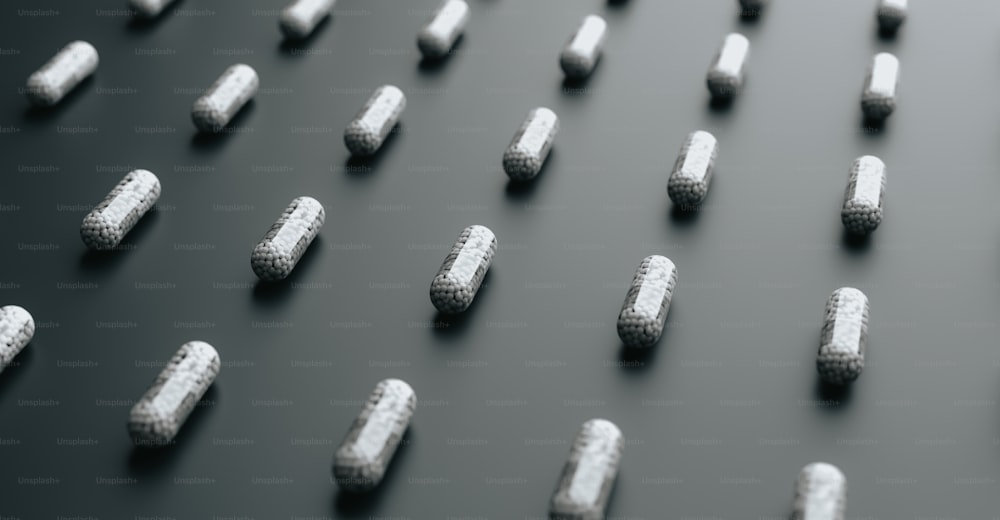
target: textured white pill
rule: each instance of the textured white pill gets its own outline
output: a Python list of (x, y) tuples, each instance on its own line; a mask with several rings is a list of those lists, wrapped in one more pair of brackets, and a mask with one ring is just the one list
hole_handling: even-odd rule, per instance
[(279, 13), (279, 26), (283, 34), (289, 39), (303, 39), (309, 36), (323, 19), (330, 15), (336, 0), (294, 0)]
[(497, 240), (493, 232), (485, 226), (473, 225), (463, 230), (432, 282), (430, 289), (430, 298), (434, 306), (443, 313), (452, 314), (463, 312), (471, 305), (492, 262), (497, 249)]
[(571, 79), (581, 79), (591, 74), (601, 56), (607, 33), (607, 23), (601, 17), (594, 15), (588, 15), (584, 19), (563, 50), (560, 56), (560, 65), (565, 75)]
[(256, 246), (251, 255), (251, 265), (254, 272), (262, 281), (276, 281), (284, 279), (290, 274), (318, 233), (325, 221), (325, 209), (315, 198), (304, 196), (295, 199), (288, 205), (279, 218)]
[(430, 59), (439, 59), (448, 54), (463, 31), (469, 19), (470, 9), (467, 3), (462, 0), (445, 0), (434, 14), (429, 22), (418, 32), (417, 44), (419, 49), (424, 57)]
[(40, 106), (50, 106), (59, 102), (65, 95), (96, 70), (99, 60), (97, 51), (90, 43), (83, 41), (73, 41), (67, 45), (28, 78), (25, 91), (28, 98), (33, 104)]
[(503, 157), (503, 169), (513, 181), (524, 181), (532, 179), (538, 175), (551, 150), (555, 137), (559, 130), (559, 121), (557, 116), (551, 109), (540, 107), (531, 110), (526, 118), (515, 134)]
[(619, 428), (612, 422), (602, 419), (591, 419), (583, 424), (581, 429), (575, 440), (556, 489), (551, 500), (549, 517), (553, 520), (596, 520), (604, 518), (607, 503), (615, 481), (624, 447), (623, 435)]
[(795, 485), (792, 520), (844, 520), (846, 507), (846, 479), (843, 473), (835, 466), (821, 462), (815, 462), (804, 467), (799, 473)]
[(225, 127), (246, 103), (255, 96), (258, 90), (259, 82), (258, 76), (254, 69), (248, 65), (242, 64), (236, 64), (226, 69), (220, 78), (216, 80), (203, 96), (199, 97), (195, 102), (192, 109), (192, 119), (196, 127), (203, 132), (219, 132)]
[(876, 15), (880, 29), (889, 32), (895, 32), (905, 21), (907, 13), (907, 0), (879, 0)]
[(83, 242), (91, 249), (104, 250), (115, 248), (140, 219), (155, 205), (161, 193), (161, 186), (157, 176), (147, 170), (137, 169), (128, 173), (111, 191), (83, 220), (80, 231)]
[(683, 144), (667, 184), (667, 190), (669, 198), (683, 209), (691, 209), (701, 203), (706, 197), (713, 174), (715, 161), (718, 153), (718, 143), (716, 139), (711, 133), (699, 130), (688, 135)]
[(643, 259), (635, 273), (618, 318), (617, 323), (617, 333), (625, 346), (635, 348), (652, 346), (662, 335), (677, 279), (677, 271), (673, 262), (664, 256), (652, 255)]
[(867, 73), (862, 94), (861, 106), (864, 113), (868, 118), (879, 120), (883, 119), (891, 115), (897, 104), (897, 91), (899, 71), (899, 61), (894, 55), (887, 53), (879, 53), (874, 57)]
[(742, 89), (745, 76), (745, 70), (749, 54), (749, 40), (743, 35), (736, 33), (730, 33), (725, 38), (723, 44), (714, 59), (707, 74), (707, 85), (710, 92), (713, 97), (725, 99), (735, 97)]
[(135, 12), (137, 16), (144, 18), (154, 18), (160, 15), (168, 5), (177, 0), (129, 0), (129, 5)]
[(341, 489), (354, 492), (368, 491), (376, 487), (381, 481), (389, 464), (407, 429), (417, 404), (416, 396), (412, 388), (404, 381), (397, 379), (385, 379), (377, 384), (363, 409), (355, 420), (334, 456), (332, 472), (335, 481)]
[(841, 385), (851, 382), (858, 378), (863, 370), (868, 337), (869, 315), (870, 311), (868, 298), (861, 290), (849, 287), (842, 287), (833, 292), (827, 302), (821, 336), (821, 342), (816, 362), (817, 370), (822, 380), (830, 384)]
[(390, 85), (385, 85), (378, 88), (367, 101), (355, 118), (349, 124), (345, 131), (344, 140), (346, 146), (353, 155), (360, 156), (368, 156), (373, 154), (380, 148), (406, 108), (406, 99), (404, 93), (397, 87)]
[(131, 410), (128, 428), (135, 445), (161, 445), (170, 443), (174, 438), (193, 409), (215, 379), (220, 370), (221, 365), (218, 353), (210, 344), (200, 341), (193, 341), (183, 344), (144, 395), (139, 399)]
[(30, 313), (22, 307), (15, 305), (8, 305), (0, 308), (0, 373), (8, 366), (14, 358), (32, 339), (35, 329), (35, 323)]
[(886, 183), (886, 166), (878, 157), (867, 155), (855, 159), (850, 167), (848, 184), (845, 193), (841, 216), (842, 222), (848, 232), (855, 234), (867, 234), (877, 229), (883, 219), (883, 208)]

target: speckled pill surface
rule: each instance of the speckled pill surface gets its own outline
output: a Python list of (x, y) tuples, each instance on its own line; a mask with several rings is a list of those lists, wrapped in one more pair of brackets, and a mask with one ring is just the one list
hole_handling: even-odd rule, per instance
[(879, 0), (876, 15), (880, 30), (891, 32), (895, 32), (905, 21), (907, 13), (907, 0)]
[(303, 39), (308, 37), (315, 29), (323, 19), (330, 15), (336, 0), (294, 0), (283, 8), (279, 15), (279, 27), (284, 36), (290, 39)]
[(341, 489), (353, 492), (366, 492), (378, 486), (409, 425), (417, 404), (417, 398), (412, 388), (404, 381), (397, 379), (385, 379), (378, 383), (335, 454), (332, 471), (334, 480)]
[(539, 107), (531, 110), (526, 118), (515, 134), (503, 157), (503, 168), (512, 181), (524, 181), (531, 180), (539, 174), (552, 148), (555, 137), (559, 130), (559, 121), (557, 115), (550, 109), (543, 107)]
[(177, 0), (129, 0), (129, 5), (138, 17), (151, 19), (160, 15), (168, 5)]
[(439, 59), (447, 55), (463, 32), (470, 16), (470, 8), (464, 0), (445, 0), (441, 6), (437, 9), (430, 20), (418, 33), (417, 42), (418, 48), (424, 57), (428, 59)]
[(591, 419), (584, 423), (575, 440), (550, 504), (549, 519), (554, 520), (603, 520), (607, 504), (615, 482), (624, 448), (623, 432), (613, 423), (603, 419)]
[(22, 307), (15, 305), (0, 306), (0, 372), (2, 372), (31, 340), (35, 330), (35, 323), (30, 313)]
[(256, 95), (259, 85), (259, 79), (255, 70), (247, 64), (235, 64), (226, 69), (222, 75), (212, 85), (205, 94), (197, 99), (192, 108), (192, 120), (197, 128), (203, 132), (219, 132), (225, 127), (246, 103)]
[(38, 106), (51, 106), (56, 104), (80, 83), (96, 71), (99, 63), (98, 51), (89, 43), (85, 41), (73, 41), (64, 47), (40, 68), (29, 76), (26, 85), (25, 93), (30, 102)]
[(643, 259), (635, 273), (617, 321), (617, 333), (625, 346), (635, 348), (652, 346), (662, 335), (677, 279), (677, 271), (673, 262), (664, 256), (652, 255)]
[(892, 114), (896, 107), (899, 70), (899, 61), (894, 55), (887, 53), (879, 53), (874, 56), (865, 79), (861, 103), (862, 110), (866, 117), (877, 120), (885, 119)]
[(489, 228), (479, 225), (473, 225), (464, 229), (432, 281), (430, 289), (430, 299), (435, 308), (446, 314), (456, 314), (464, 311), (471, 305), (494, 258), (498, 244), (496, 237)]
[(93, 210), (83, 220), (80, 232), (83, 241), (87, 247), (97, 250), (106, 250), (116, 248), (125, 236), (135, 225), (156, 203), (161, 193), (161, 185), (156, 175), (146, 170), (139, 169), (129, 172)]
[(683, 143), (667, 185), (667, 192), (670, 199), (683, 209), (693, 209), (703, 201), (707, 194), (714, 171), (714, 167), (718, 152), (718, 143), (716, 139), (711, 133), (699, 130), (689, 134)]
[(131, 409), (128, 425), (129, 432), (136, 445), (155, 446), (169, 444), (173, 440), (189, 415), (215, 379), (221, 368), (220, 358), (214, 347), (202, 341), (192, 341), (182, 345), (166, 366), (155, 379), (152, 385)]
[(730, 33), (725, 38), (723, 44), (714, 59), (707, 73), (707, 87), (713, 97), (724, 99), (732, 98), (739, 94), (744, 84), (745, 72), (750, 47), (749, 40), (744, 36), (738, 33)]
[(325, 221), (325, 209), (316, 199), (306, 196), (302, 196), (295, 199), (287, 206), (281, 215), (255, 247), (251, 255), (251, 266), (255, 274), (263, 281), (280, 281), (290, 274), (318, 233)]
[(844, 520), (846, 508), (846, 479), (843, 473), (836, 467), (830, 464), (821, 462), (816, 462), (807, 465), (801, 470), (795, 483), (792, 520)]
[(576, 32), (572, 36), (560, 54), (560, 66), (567, 78), (574, 79), (581, 79), (590, 75), (596, 66), (603, 49), (607, 34), (607, 24), (604, 19), (596, 15), (589, 15), (584, 18)]
[(857, 288), (843, 287), (833, 292), (827, 302), (821, 336), (821, 343), (816, 362), (817, 370), (821, 379), (829, 384), (842, 385), (851, 382), (858, 378), (864, 367), (865, 356), (868, 337), (869, 315), (869, 302), (867, 296)]
[(883, 208), (886, 183), (886, 166), (878, 157), (867, 155), (855, 159), (850, 167), (848, 184), (845, 193), (841, 216), (842, 222), (848, 232), (854, 234), (865, 234), (873, 232), (881, 224), (883, 217)]
[(344, 141), (347, 148), (354, 156), (368, 156), (374, 154), (383, 144), (402, 114), (406, 107), (406, 97), (400, 89), (391, 85), (385, 85), (378, 88), (367, 101), (355, 118), (350, 122), (345, 131)]

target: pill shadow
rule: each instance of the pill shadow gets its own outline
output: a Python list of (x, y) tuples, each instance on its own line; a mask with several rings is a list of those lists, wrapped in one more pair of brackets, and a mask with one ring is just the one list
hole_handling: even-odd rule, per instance
[(872, 118), (863, 114), (861, 119), (860, 128), (860, 133), (867, 138), (874, 139), (881, 137), (884, 133), (887, 125), (887, 120), (885, 119)]
[(562, 94), (567, 97), (582, 97), (589, 93), (588, 86), (594, 76), (598, 73), (604, 58), (599, 58), (590, 74), (581, 78), (564, 77), (560, 84), (560, 90)]
[(145, 235), (151, 233), (150, 229), (154, 226), (156, 221), (160, 218), (159, 211), (151, 210), (144, 215), (126, 235), (118, 246), (111, 250), (96, 250), (86, 247), (81, 241), (84, 251), (79, 260), (80, 271), (89, 274), (104, 274), (116, 269), (130, 253), (138, 250)]
[(708, 110), (711, 115), (726, 115), (733, 111), (733, 107), (736, 103), (735, 101), (737, 96), (714, 96), (710, 95), (707, 106)]
[(676, 227), (687, 228), (694, 226), (700, 217), (701, 213), (701, 205), (694, 207), (671, 203), (668, 210), (668, 215), (669, 219)]
[(133, 33), (141, 33), (151, 31), (162, 24), (166, 18), (170, 18), (171, 12), (179, 8), (183, 4), (184, 0), (175, 0), (161, 12), (158, 16), (151, 18), (147, 18), (136, 15), (132, 15), (129, 20), (125, 25), (126, 32)]
[(409, 447), (413, 442), (413, 426), (411, 425), (404, 434), (396, 451), (379, 485), (373, 490), (366, 492), (352, 492), (341, 489), (337, 485), (336, 497), (333, 503), (334, 509), (334, 518), (362, 516), (369, 517), (370, 513), (377, 512), (385, 501), (387, 496), (391, 496), (391, 488), (397, 485), (397, 474), (409, 451)]
[(237, 113), (227, 125), (220, 132), (208, 132), (200, 131), (195, 126), (195, 133), (192, 137), (191, 142), (191, 147), (196, 150), (210, 152), (216, 151), (222, 148), (230, 139), (233, 135), (241, 133), (232, 130), (241, 126), (239, 125), (250, 117), (256, 108), (256, 104), (254, 99), (250, 99)]
[(362, 178), (366, 177), (371, 173), (377, 170), (378, 166), (389, 153), (394, 144), (397, 140), (397, 134), (401, 134), (404, 130), (402, 122), (398, 122), (393, 128), (380, 148), (373, 154), (369, 156), (363, 156), (350, 154), (346, 160), (344, 166), (344, 170), (347, 175), (352, 178)]
[(625, 345), (618, 341), (619, 351), (618, 359), (619, 365), (623, 372), (637, 375), (648, 371), (652, 366), (658, 350), (659, 342), (653, 345), (646, 347), (633, 347)]
[(122, 428), (123, 441), (132, 444), (127, 460), (128, 474), (143, 476), (158, 475), (162, 478), (171, 478), (175, 474), (171, 470), (179, 461), (183, 454), (191, 445), (204, 443), (205, 439), (203, 432), (206, 428), (208, 417), (212, 414), (210, 409), (219, 406), (217, 384), (212, 384), (201, 399), (215, 402), (210, 406), (196, 406), (184, 423), (172, 443), (164, 446), (147, 445), (138, 445), (133, 442), (126, 427)]
[[(284, 35), (278, 45), (278, 50), (281, 55), (289, 57), (297, 57), (301, 55), (308, 55), (308, 52), (302, 52), (309, 50), (311, 45), (318, 39), (320, 34), (329, 26), (333, 25), (333, 20), (334, 16), (331, 14), (320, 21), (309, 35), (304, 38), (295, 38)], [(279, 34), (282, 34), (279, 29)]]
[(23, 114), (23, 121), (27, 123), (44, 122), (54, 119), (68, 110), (82, 97), (91, 90), (95, 82), (93, 73), (82, 81), (62, 98), (58, 103), (52, 106), (41, 106), (30, 104)]
[(765, 9), (763, 8), (746, 8), (740, 7), (737, 17), (740, 24), (746, 28), (753, 27), (759, 24), (764, 13)]
[(555, 166), (551, 166), (557, 159), (556, 147), (553, 146), (550, 151), (538, 174), (532, 179), (524, 181), (519, 181), (508, 178), (505, 188), (505, 196), (509, 201), (519, 202), (528, 199), (535, 193), (545, 176), (547, 171)]
[[(320, 255), (319, 251), (323, 249), (321, 236), (317, 236), (303, 254), (289, 276), (282, 280), (271, 282), (258, 279), (252, 291), (252, 298), (255, 304), (262, 306), (277, 306), (288, 300), (294, 291), (292, 284), (296, 283), (309, 276), (310, 271)], [(247, 268), (252, 270), (248, 261)]]
[(843, 249), (853, 256), (861, 256), (866, 254), (870, 251), (872, 241), (871, 234), (856, 234), (848, 233), (845, 228), (842, 233), (841, 243)]
[(897, 36), (899, 32), (899, 28), (884, 28), (878, 25), (875, 32), (876, 40), (881, 43), (889, 43), (897, 41)]
[(470, 324), (474, 322), (474, 317), (479, 307), (481, 306), (480, 301), (487, 296), (492, 276), (493, 269), (491, 268), (484, 277), (480, 288), (475, 297), (470, 305), (464, 312), (456, 314), (448, 314), (437, 311), (434, 314), (431, 328), (435, 336), (444, 339), (456, 340), (469, 328)]
[(24, 378), (26, 373), (30, 370), (30, 366), (35, 355), (32, 345), (35, 341), (31, 341), (13, 358), (11, 362), (0, 374), (0, 401), (16, 387), (18, 381)]
[(835, 385), (825, 382), (817, 376), (815, 380), (814, 396), (824, 404), (817, 408), (832, 413), (838, 413), (844, 411), (849, 405), (853, 396), (853, 387), (851, 384), (841, 385)]
[(629, 0), (608, 0), (606, 5), (610, 8), (622, 8), (628, 5)]
[(418, 62), (417, 69), (421, 76), (432, 76), (436, 75), (445, 69), (448, 63), (454, 60), (460, 49), (465, 39), (464, 33), (458, 37), (450, 50), (443, 56), (439, 58), (434, 58), (422, 57)]

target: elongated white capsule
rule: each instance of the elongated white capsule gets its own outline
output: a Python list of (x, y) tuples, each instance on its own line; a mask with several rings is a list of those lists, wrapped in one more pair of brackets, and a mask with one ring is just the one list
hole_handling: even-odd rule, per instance
[(116, 248), (123, 238), (135, 225), (156, 203), (161, 193), (161, 186), (157, 176), (148, 170), (137, 169), (128, 173), (111, 191), (83, 220), (81, 227), (81, 238), (88, 248), (99, 250), (106, 250)]
[(430, 59), (439, 59), (447, 55), (463, 32), (470, 15), (470, 8), (464, 0), (445, 0), (434, 14), (429, 22), (418, 32), (417, 44), (419, 49), (424, 57)]
[(283, 34), (289, 39), (303, 39), (309, 36), (323, 19), (330, 15), (336, 0), (294, 0), (281, 11), (279, 18), (279, 26)]
[(716, 139), (711, 133), (699, 130), (688, 135), (682, 146), (668, 181), (667, 190), (669, 198), (683, 209), (691, 209), (701, 203), (707, 194), (714, 171), (714, 166), (718, 151), (718, 143)]
[(218, 353), (210, 344), (200, 341), (192, 341), (182, 345), (148, 390), (136, 403), (131, 410), (128, 426), (129, 433), (136, 445), (158, 445), (169, 444), (174, 438), (191, 412), (213, 382), (220, 370), (221, 365)]
[(890, 33), (896, 31), (905, 21), (907, 13), (907, 0), (879, 0), (876, 12), (877, 19), (880, 29)]
[(290, 274), (318, 233), (325, 221), (325, 209), (315, 198), (304, 196), (295, 199), (288, 205), (279, 218), (271, 227), (254, 249), (251, 256), (251, 265), (254, 272), (262, 281), (276, 281), (284, 279)]
[(873, 232), (882, 223), (883, 213), (883, 208), (886, 183), (886, 166), (878, 157), (867, 155), (855, 159), (850, 168), (848, 184), (845, 193), (841, 216), (842, 222), (848, 232), (854, 234), (865, 234)]
[(891, 115), (897, 105), (896, 92), (898, 87), (899, 61), (894, 55), (887, 53), (880, 53), (875, 55), (867, 73), (862, 94), (861, 106), (863, 112), (868, 118), (878, 120), (884, 119)]
[(167, 6), (177, 0), (129, 0), (130, 7), (134, 10), (136, 15), (140, 17), (149, 19), (157, 17), (164, 11)]
[(31, 102), (38, 106), (51, 106), (56, 104), (68, 93), (96, 70), (99, 63), (98, 51), (89, 43), (84, 41), (73, 41), (64, 47), (54, 56), (28, 78), (25, 91), (26, 95)]
[(607, 24), (604, 19), (596, 15), (588, 15), (583, 20), (580, 26), (567, 43), (560, 56), (560, 66), (567, 77), (571, 79), (581, 79), (591, 74), (600, 58), (607, 35)]
[(736, 33), (730, 33), (725, 38), (722, 46), (712, 62), (707, 75), (707, 85), (710, 92), (713, 97), (725, 99), (735, 97), (742, 89), (744, 82), (746, 66), (749, 54), (749, 40), (743, 35)]
[(833, 292), (827, 302), (821, 336), (821, 343), (816, 362), (817, 370), (821, 379), (829, 384), (842, 385), (851, 382), (858, 378), (864, 367), (865, 356), (868, 337), (869, 303), (867, 296), (860, 290), (850, 287), (842, 287)]
[(846, 508), (846, 476), (835, 466), (821, 462), (815, 462), (804, 467), (799, 473), (795, 485), (792, 520), (844, 520)]
[(623, 432), (613, 423), (603, 419), (591, 419), (584, 423), (574, 442), (556, 489), (551, 500), (549, 517), (553, 520), (592, 520), (603, 519), (609, 498), (615, 482), (624, 448)]
[(430, 298), (434, 306), (443, 313), (454, 314), (465, 311), (472, 303), (492, 262), (497, 249), (497, 240), (493, 232), (485, 226), (473, 225), (463, 230), (432, 282), (430, 289)]
[(662, 335), (673, 294), (677, 281), (677, 271), (673, 262), (664, 256), (652, 255), (643, 259), (635, 273), (618, 318), (617, 323), (618, 334), (624, 345), (631, 348), (648, 347), (655, 343)]
[(347, 148), (354, 156), (368, 156), (374, 154), (383, 144), (402, 114), (406, 107), (406, 99), (404, 93), (397, 87), (390, 85), (383, 85), (376, 90), (345, 130), (344, 141)]
[(258, 90), (259, 82), (258, 76), (254, 69), (248, 65), (242, 64), (236, 64), (226, 69), (220, 78), (215, 81), (205, 94), (197, 99), (192, 108), (192, 119), (196, 127), (202, 132), (219, 132), (224, 128), (247, 102), (255, 96)]
[(31, 340), (35, 330), (35, 323), (30, 313), (22, 307), (15, 305), (8, 305), (0, 308), (0, 372), (2, 372)]
[(334, 455), (332, 472), (335, 481), (341, 489), (354, 492), (370, 491), (380, 483), (388, 466), (408, 427), (417, 404), (417, 398), (412, 388), (404, 381), (397, 379), (387, 379), (378, 383), (369, 397), (365, 406), (353, 423), (346, 436)]
[(503, 157), (503, 169), (513, 181), (526, 181), (538, 176), (552, 148), (555, 137), (559, 130), (559, 121), (557, 115), (550, 109), (543, 107), (539, 107), (531, 110), (526, 118), (515, 134)]

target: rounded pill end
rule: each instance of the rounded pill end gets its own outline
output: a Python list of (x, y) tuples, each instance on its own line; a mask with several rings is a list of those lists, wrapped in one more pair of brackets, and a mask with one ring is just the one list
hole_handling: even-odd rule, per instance
[(87, 247), (93, 250), (97, 250), (104, 251), (113, 249), (119, 245), (124, 236), (118, 228), (106, 219), (102, 213), (93, 211), (84, 218), (80, 232), (82, 240)]
[(346, 128), (344, 136), (344, 142), (347, 148), (352, 155), (362, 157), (370, 156), (376, 153), (379, 147), (379, 136), (377, 135), (358, 121), (354, 121)]

